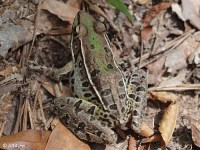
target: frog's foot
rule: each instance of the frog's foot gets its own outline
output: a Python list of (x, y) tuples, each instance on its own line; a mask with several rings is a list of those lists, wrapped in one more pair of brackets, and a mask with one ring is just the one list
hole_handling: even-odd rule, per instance
[(97, 118), (96, 120), (95, 113), (100, 110), (97, 106), (87, 101), (80, 99), (72, 97), (63, 97), (55, 99), (52, 106), (53, 106), (54, 113), (58, 116), (63, 124), (67, 127), (76, 135), (81, 139), (91, 142), (99, 143), (106, 144), (104, 143), (111, 144), (115, 144), (117, 141), (117, 134), (110, 128), (106, 126), (103, 126), (100, 121)]
[(128, 80), (128, 94), (130, 98), (134, 101), (133, 104), (134, 104), (132, 112), (132, 119), (131, 128), (137, 133), (139, 133), (141, 128), (142, 120), (142, 119), (144, 115), (147, 103), (147, 98), (146, 100), (147, 92), (147, 84), (146, 73), (142, 70), (138, 70), (132, 74)]

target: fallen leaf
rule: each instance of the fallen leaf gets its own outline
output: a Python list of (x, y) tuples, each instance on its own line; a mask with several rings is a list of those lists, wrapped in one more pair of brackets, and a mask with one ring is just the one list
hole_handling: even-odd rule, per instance
[(56, 150), (54, 149), (63, 150), (90, 150), (90, 147), (86, 144), (80, 140), (73, 134), (60, 122), (58, 122), (55, 127), (50, 136), (46, 147), (45, 150)]
[(196, 146), (200, 147), (200, 121), (197, 121), (193, 119), (191, 121), (192, 138), (193, 141)]
[(149, 24), (153, 18), (159, 14), (159, 12), (163, 11), (164, 10), (165, 10), (171, 6), (171, 3), (167, 2), (162, 2), (164, 3), (161, 3), (152, 7), (146, 14), (143, 20), (142, 20), (144, 27), (149, 26)]
[(49, 82), (44, 82), (43, 80), (42, 85), (44, 88), (45, 89), (52, 95), (55, 96), (56, 95), (54, 90), (53, 83)]
[(148, 70), (149, 70), (148, 79), (149, 84), (153, 84), (154, 85), (161, 81), (162, 80), (161, 78), (164, 71), (163, 72), (163, 68), (165, 61), (165, 57), (162, 57), (156, 61), (152, 63), (147, 66)]
[(144, 44), (150, 40), (152, 36), (152, 27), (147, 26), (149, 27), (144, 27), (141, 31), (141, 38)]
[(14, 66), (9, 66), (4, 69), (5, 70), (0, 71), (0, 76), (5, 76), (6, 74), (13, 73), (17, 72), (20, 67), (21, 66), (18, 65)]
[(26, 149), (33, 150), (44, 150), (46, 144), (51, 132), (49, 131), (43, 131), (27, 130), (28, 131), (23, 131), (16, 134), (15, 134), (8, 136), (0, 137), (0, 148), (3, 149), (17, 149), (17, 148), (21, 150), (28, 150)]
[(70, 96), (71, 95), (71, 91), (69, 87), (60, 85), (55, 83), (49, 82), (44, 82), (43, 80), (42, 85), (44, 88), (45, 89), (52, 95), (56, 97), (66, 96)]
[(183, 17), (182, 9), (180, 5), (176, 3), (173, 3), (172, 6), (172, 11), (176, 13), (181, 20), (185, 21), (186, 20), (184, 16)]
[(171, 73), (175, 73), (176, 71), (186, 67), (187, 65), (187, 60), (191, 54), (193, 54), (195, 52), (199, 45), (199, 42), (196, 42), (194, 38), (190, 37), (188, 39), (181, 43), (182, 44), (178, 46), (174, 52), (169, 54), (166, 58), (165, 67), (169, 69), (167, 71)]
[(188, 20), (189, 20), (191, 24), (192, 24), (199, 29), (200, 29), (200, 18), (199, 14), (200, 16), (199, 9), (200, 5), (200, 1), (196, 0), (182, 0), (182, 3), (183, 15), (187, 21)]
[(46, 0), (42, 3), (41, 8), (42, 9), (43, 9), (47, 10), (53, 14), (57, 15), (58, 17), (64, 21), (69, 21), (71, 25), (72, 24), (75, 17), (77, 13), (80, 9), (75, 8), (71, 6), (68, 4), (66, 4), (62, 2), (55, 0), (54, 1), (50, 0)]
[(178, 104), (177, 102), (173, 104), (171, 104), (166, 108), (164, 112), (163, 117), (159, 124), (160, 125), (159, 130), (164, 141), (166, 145), (168, 144), (171, 138), (175, 127), (178, 114)]
[(151, 99), (155, 99), (161, 101), (159, 102), (166, 103), (171, 102), (169, 106), (164, 110), (164, 113), (162, 119), (159, 124), (159, 130), (160, 132), (165, 145), (168, 144), (168, 143), (171, 138), (175, 127), (178, 114), (178, 105), (177, 100), (178, 100), (177, 96), (171, 93), (165, 92), (150, 92)]

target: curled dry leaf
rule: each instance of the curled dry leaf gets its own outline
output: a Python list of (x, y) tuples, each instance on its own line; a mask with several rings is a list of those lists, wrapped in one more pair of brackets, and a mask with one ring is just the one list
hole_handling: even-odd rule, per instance
[(81, 141), (73, 134), (60, 122), (59, 121), (56, 125), (56, 126), (52, 132), (52, 134), (50, 136), (46, 147), (45, 150), (54, 150), (56, 149), (61, 150), (59, 149), (66, 150), (90, 150), (90, 147), (88, 145)]
[(200, 121), (195, 121), (197, 120), (192, 119), (191, 123), (192, 135), (192, 139), (195, 145), (199, 147), (200, 147)]
[(48, 139), (51, 132), (49, 131), (42, 131), (26, 130), (28, 131), (23, 131), (16, 134), (11, 135), (9, 136), (5, 136), (0, 138), (0, 149), (12, 149), (14, 148), (22, 150), (28, 150), (26, 149), (33, 150), (44, 150), (45, 147)]
[(178, 104), (177, 102), (173, 104), (171, 104), (166, 108), (164, 112), (163, 117), (159, 124), (160, 125), (159, 130), (163, 139), (166, 145), (167, 144), (168, 144), (170, 139), (171, 139), (176, 123), (177, 118), (178, 114)]
[(162, 119), (159, 124), (160, 125), (159, 130), (161, 134), (162, 138), (163, 139), (165, 144), (169, 144), (168, 143), (171, 138), (175, 127), (178, 114), (178, 109), (177, 96), (171, 93), (163, 92), (151, 92), (150, 95), (150, 97), (160, 101), (160, 102), (164, 103), (171, 102), (171, 103), (164, 111), (164, 113)]
[(168, 103), (169, 102), (176, 103), (177, 101), (177, 96), (171, 93), (165, 92), (150, 92), (150, 94), (148, 95), (150, 98), (151, 99), (155, 99), (163, 103)]

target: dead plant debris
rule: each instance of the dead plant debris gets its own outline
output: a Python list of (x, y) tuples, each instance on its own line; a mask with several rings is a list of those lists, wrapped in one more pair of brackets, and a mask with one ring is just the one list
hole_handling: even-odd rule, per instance
[[(132, 150), (140, 149), (141, 150), (165, 148), (174, 149), (191, 149), (195, 146), (200, 147), (199, 123), (200, 119), (200, 103), (199, 99), (200, 79), (200, 37), (199, 39), (200, 19), (199, 10), (200, 2), (193, 0), (181, 0), (157, 1), (145, 0), (123, 1), (130, 12), (135, 18), (134, 24), (121, 12), (120, 12), (104, 0), (100, 1), (82, 0), (46, 0), (32, 1), (15, 0), (13, 1), (0, 1), (0, 118), (0, 149), (10, 149), (14, 148), (43, 150), (60, 149), (103, 149), (110, 150), (114, 149), (123, 150), (127, 149)], [(87, 11), (93, 15), (98, 14), (98, 18), (106, 24), (107, 32), (111, 45), (112, 51), (116, 58), (116, 63), (128, 72), (131, 67), (141, 68), (147, 71), (148, 75), (148, 83), (149, 99), (143, 121), (141, 135), (138, 135), (128, 130), (124, 131), (125, 127), (119, 133), (122, 142), (112, 145), (101, 145), (93, 144), (80, 140), (63, 126), (55, 117), (51, 111), (51, 101), (58, 97), (73, 96), (69, 84), (69, 75), (72, 70), (73, 62), (72, 63), (70, 36), (74, 18), (79, 10)], [(182, 120), (183, 116), (188, 116), (189, 123), (187, 124)], [(67, 64), (66, 69), (61, 68)], [(145, 136), (140, 142), (141, 136)], [(152, 143), (156, 141), (160, 142)]]

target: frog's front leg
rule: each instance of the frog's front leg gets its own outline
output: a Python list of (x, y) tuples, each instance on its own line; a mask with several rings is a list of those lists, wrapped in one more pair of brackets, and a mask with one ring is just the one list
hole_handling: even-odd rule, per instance
[(117, 134), (111, 129), (106, 126), (103, 126), (100, 121), (95, 118), (98, 118), (94, 115), (100, 113), (101, 110), (95, 105), (87, 101), (78, 98), (70, 97), (62, 97), (54, 100), (52, 105), (53, 111), (60, 119), (62, 123), (66, 126), (76, 135), (81, 139), (92, 142), (99, 143), (104, 143), (113, 144), (117, 142)]
[(142, 119), (146, 109), (147, 101), (147, 88), (148, 90), (147, 81), (146, 72), (145, 72), (142, 70), (136, 70), (138, 71), (134, 71), (130, 77), (129, 77), (127, 81), (128, 81), (127, 85), (128, 93), (130, 99), (133, 100), (133, 105), (134, 103), (132, 110), (132, 119), (131, 128), (137, 133), (139, 133), (141, 128), (142, 123)]

